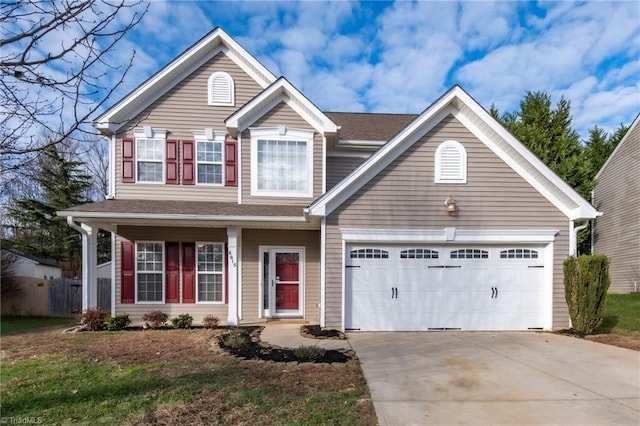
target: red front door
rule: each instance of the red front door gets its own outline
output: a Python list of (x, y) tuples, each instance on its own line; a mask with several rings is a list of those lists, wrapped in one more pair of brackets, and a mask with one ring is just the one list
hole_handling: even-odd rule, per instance
[(275, 304), (276, 312), (295, 312), (299, 311), (300, 272), (300, 254), (297, 252), (275, 252)]

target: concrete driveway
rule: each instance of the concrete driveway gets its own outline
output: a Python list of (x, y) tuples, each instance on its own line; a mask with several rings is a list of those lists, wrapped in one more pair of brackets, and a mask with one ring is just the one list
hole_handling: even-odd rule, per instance
[(495, 425), (628, 425), (640, 425), (640, 352), (548, 333), (480, 332), (445, 332), (407, 333), (350, 333), (349, 340), (360, 360), (381, 425), (462, 424)]

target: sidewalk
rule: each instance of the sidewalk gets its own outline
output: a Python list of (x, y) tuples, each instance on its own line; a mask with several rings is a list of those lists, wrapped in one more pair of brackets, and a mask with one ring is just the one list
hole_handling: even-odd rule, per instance
[(261, 341), (280, 347), (295, 348), (302, 345), (311, 346), (316, 346), (330, 350), (337, 350), (341, 349), (348, 350), (352, 350), (349, 340), (315, 339), (303, 337), (300, 333), (301, 324), (273, 324), (265, 324), (260, 336)]

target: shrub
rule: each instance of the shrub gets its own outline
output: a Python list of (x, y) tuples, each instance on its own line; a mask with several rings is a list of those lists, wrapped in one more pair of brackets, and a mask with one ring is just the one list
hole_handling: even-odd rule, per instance
[(131, 320), (129, 318), (128, 314), (122, 313), (117, 315), (114, 317), (110, 317), (106, 318), (106, 327), (109, 331), (113, 331), (122, 330), (129, 326), (131, 324)]
[(308, 362), (315, 361), (321, 358), (325, 353), (324, 349), (314, 345), (302, 345), (294, 349), (294, 354), (296, 358), (299, 362)]
[(105, 319), (107, 314), (101, 310), (96, 308), (97, 309), (88, 309), (82, 312), (82, 313), (78, 318), (79, 323), (86, 326), (90, 331), (97, 331), (106, 329), (106, 324)]
[(220, 321), (219, 317), (209, 314), (204, 317), (202, 322), (205, 328), (210, 329), (214, 329), (218, 327), (220, 322)]
[(168, 319), (168, 315), (160, 311), (150, 311), (145, 313), (142, 318), (149, 327), (154, 328), (159, 328), (165, 325)]
[(565, 297), (569, 309), (569, 313), (572, 323), (572, 327), (577, 333), (590, 334), (602, 323), (606, 302), (606, 296), (610, 283), (610, 279), (608, 271), (609, 261), (605, 255), (585, 255), (577, 257), (570, 257), (564, 261), (564, 275)]
[(223, 344), (227, 347), (233, 349), (237, 349), (241, 348), (245, 346), (250, 342), (250, 338), (247, 332), (241, 329), (234, 329), (223, 335), (222, 340)]
[(190, 328), (193, 321), (193, 317), (189, 314), (187, 313), (183, 313), (172, 319), (171, 322), (174, 328), (177, 328), (186, 329)]

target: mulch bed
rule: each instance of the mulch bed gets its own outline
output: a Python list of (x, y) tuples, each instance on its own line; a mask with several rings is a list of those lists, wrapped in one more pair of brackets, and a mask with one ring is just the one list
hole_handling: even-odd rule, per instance
[(323, 329), (318, 325), (305, 325), (301, 327), (301, 334), (303, 337), (321, 339), (346, 340), (346, 336), (338, 330), (332, 329)]

